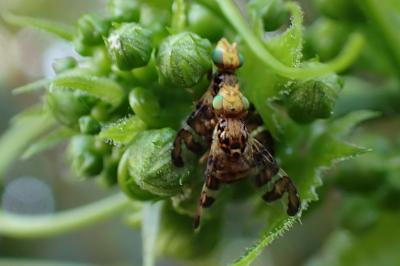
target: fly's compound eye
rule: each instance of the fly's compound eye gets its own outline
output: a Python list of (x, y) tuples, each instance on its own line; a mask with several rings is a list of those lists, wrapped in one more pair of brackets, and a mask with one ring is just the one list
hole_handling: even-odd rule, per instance
[(223, 107), (223, 97), (220, 95), (216, 95), (218, 96), (215, 96), (212, 103), (213, 109), (217, 110), (221, 110)]
[(248, 97), (242, 96), (242, 100), (244, 109), (247, 110), (249, 109), (250, 104), (247, 98)]
[(212, 57), (214, 64), (218, 66), (218, 65), (222, 65), (224, 64), (223, 57), (223, 52), (219, 49), (214, 49), (212, 53)]
[(244, 62), (244, 58), (242, 54), (240, 53), (238, 53), (239, 61), (239, 66), (237, 67), (241, 67), (242, 66)]

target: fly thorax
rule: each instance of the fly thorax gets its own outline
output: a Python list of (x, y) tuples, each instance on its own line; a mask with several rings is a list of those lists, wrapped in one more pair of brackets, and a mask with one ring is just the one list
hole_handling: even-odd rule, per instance
[(248, 135), (247, 129), (242, 120), (238, 119), (222, 119), (217, 126), (218, 143), (220, 147), (229, 158), (238, 159), (242, 156), (246, 148), (247, 143)]

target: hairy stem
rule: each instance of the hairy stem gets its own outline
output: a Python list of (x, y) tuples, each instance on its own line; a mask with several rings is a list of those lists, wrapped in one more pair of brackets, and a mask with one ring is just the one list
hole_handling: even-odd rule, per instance
[(85, 206), (70, 210), (60, 212), (56, 214), (42, 215), (35, 216), (14, 214), (0, 210), (0, 234), (10, 237), (19, 238), (34, 238), (58, 235), (72, 231), (94, 224), (111, 217), (125, 209), (128, 205), (129, 201), (127, 197), (120, 193), (110, 197)]
[(347, 43), (338, 57), (331, 61), (317, 67), (299, 68), (288, 67), (282, 63), (271, 54), (265, 46), (262, 40), (258, 38), (248, 27), (243, 17), (235, 6), (231, 0), (217, 0), (220, 9), (226, 18), (230, 23), (243, 38), (253, 53), (263, 62), (265, 66), (273, 70), (278, 74), (287, 78), (302, 79), (312, 78), (322, 76), (332, 72), (337, 72), (345, 69), (356, 59), (361, 51), (364, 44), (364, 37), (359, 33), (353, 33), (350, 37)]

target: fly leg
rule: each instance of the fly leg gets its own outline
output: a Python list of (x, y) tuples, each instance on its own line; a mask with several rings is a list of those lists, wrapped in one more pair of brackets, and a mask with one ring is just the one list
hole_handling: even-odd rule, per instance
[[(206, 141), (211, 143), (211, 136), (215, 125), (214, 124), (213, 114), (208, 105), (206, 105), (203, 98), (203, 100), (199, 101), (196, 107), (196, 111), (192, 112), (188, 118), (186, 122), (188, 126), (192, 128), (195, 133), (207, 140)], [(199, 143), (195, 141), (191, 132), (185, 129), (181, 129), (177, 134), (174, 142), (172, 151), (171, 156), (173, 162), (175, 166), (180, 167), (184, 165), (181, 155), (182, 151), (182, 142), (184, 142), (188, 149), (195, 153), (200, 155), (203, 151), (202, 147)]]
[(171, 152), (171, 157), (173, 162), (175, 166), (180, 167), (184, 165), (181, 155), (182, 151), (182, 142), (184, 142), (187, 148), (191, 151), (197, 154), (201, 154), (201, 153), (203, 149), (201, 145), (199, 143), (195, 141), (191, 132), (185, 129), (180, 129), (180, 130), (177, 134), (177, 135), (173, 144), (173, 148)]
[(267, 163), (265, 167), (261, 173), (256, 177), (256, 185), (257, 187), (261, 187), (271, 181), (272, 177), (276, 175), (278, 173), (279, 169), (279, 167), (275, 161), (272, 162), (274, 163)]
[(275, 182), (271, 191), (267, 192), (263, 195), (263, 199), (268, 202), (271, 202), (276, 200), (282, 197), (285, 192), (289, 193), (288, 194), (288, 205), (287, 214), (291, 216), (293, 216), (299, 211), (300, 205), (300, 199), (297, 190), (290, 177), (285, 174), (276, 181)]
[(271, 134), (263, 125), (264, 123), (261, 117), (255, 110), (254, 106), (251, 104), (249, 108), (248, 114), (245, 121), (247, 127), (252, 137), (253, 137), (263, 144), (266, 149), (273, 155), (274, 155), (274, 140)]
[(215, 178), (210, 170), (213, 168), (211, 164), (213, 163), (213, 159), (210, 155), (208, 162), (208, 167), (207, 167), (205, 180), (200, 196), (199, 202), (194, 219), (194, 229), (198, 228), (200, 224), (200, 220), (203, 208), (207, 208), (211, 206), (215, 201), (215, 199), (212, 194), (216, 192), (219, 188), (220, 183), (218, 179)]
[(279, 178), (275, 182), (271, 191), (266, 192), (262, 197), (267, 202), (271, 202), (281, 198), (286, 191), (288, 195), (288, 202), (287, 215), (293, 216), (299, 211), (300, 205), (300, 199), (297, 190), (290, 177), (281, 169), (279, 167), (272, 155), (266, 150), (268, 149), (262, 148), (259, 153), (254, 156), (254, 158), (257, 164), (261, 164), (264, 166), (263, 170), (260, 174), (256, 179), (256, 185), (260, 187), (266, 184), (271, 181), (272, 177), (278, 174)]
[(256, 177), (256, 187), (260, 187), (266, 184), (271, 181), (272, 177), (276, 175), (279, 171), (279, 167), (275, 159), (274, 158), (268, 151), (265, 147), (263, 147), (255, 154), (254, 158), (257, 165), (262, 165), (263, 169), (260, 174)]

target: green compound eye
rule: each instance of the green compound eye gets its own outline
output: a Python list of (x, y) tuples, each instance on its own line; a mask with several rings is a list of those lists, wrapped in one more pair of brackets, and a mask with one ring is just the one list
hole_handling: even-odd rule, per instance
[(240, 62), (239, 67), (241, 67), (242, 66), (244, 62), (244, 58), (242, 54), (240, 53), (238, 54), (239, 58), (239, 64)]
[(214, 49), (212, 53), (212, 59), (215, 65), (222, 65), (224, 64), (223, 59), (223, 53), (222, 51), (218, 49)]
[(243, 104), (245, 110), (248, 110), (249, 106), (249, 102), (247, 98), (244, 96), (242, 96), (242, 100)]
[(215, 96), (213, 100), (212, 105), (215, 110), (221, 110), (223, 106), (223, 97), (220, 95), (216, 95), (218, 96)]

